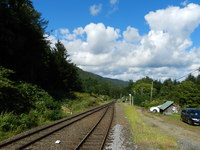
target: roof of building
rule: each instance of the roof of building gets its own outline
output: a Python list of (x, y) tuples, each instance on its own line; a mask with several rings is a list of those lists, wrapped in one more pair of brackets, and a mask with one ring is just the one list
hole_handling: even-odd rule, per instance
[(175, 102), (172, 101), (168, 101), (158, 107), (161, 108), (159, 109), (164, 110), (170, 106)]

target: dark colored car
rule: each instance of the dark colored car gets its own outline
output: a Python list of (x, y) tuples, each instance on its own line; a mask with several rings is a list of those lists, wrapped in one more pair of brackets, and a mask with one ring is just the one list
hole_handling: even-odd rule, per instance
[(181, 115), (181, 120), (188, 123), (188, 124), (193, 125), (200, 125), (200, 109), (188, 108), (186, 108), (182, 110)]

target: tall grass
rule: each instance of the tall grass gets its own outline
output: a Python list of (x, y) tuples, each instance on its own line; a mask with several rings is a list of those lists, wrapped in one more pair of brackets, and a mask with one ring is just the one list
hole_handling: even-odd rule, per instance
[(142, 149), (161, 149), (165, 150), (172, 149), (178, 149), (177, 143), (175, 139), (166, 135), (163, 133), (162, 133), (157, 129), (156, 128), (149, 125), (145, 122), (144, 121), (136, 110), (137, 109), (133, 106), (127, 106), (123, 105), (123, 106), (125, 110), (125, 114), (129, 121), (131, 125), (133, 134), (133, 139), (136, 144)]
[(92, 95), (87, 93), (83, 93), (75, 92), (74, 94), (76, 98), (77, 99), (67, 99), (65, 103), (63, 104), (62, 109), (66, 115), (73, 113), (73, 114), (79, 112), (81, 112), (91, 107), (97, 106), (108, 102), (111, 100), (109, 97), (101, 95), (97, 95), (93, 94)]

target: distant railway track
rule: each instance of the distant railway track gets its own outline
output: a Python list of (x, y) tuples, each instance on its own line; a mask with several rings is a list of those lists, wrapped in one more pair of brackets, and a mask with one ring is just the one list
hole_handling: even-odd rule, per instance
[[(73, 116), (71, 117), (62, 119), (51, 124), (39, 127), (6, 140), (0, 142), (0, 149), (19, 149), (17, 150), (26, 149), (68, 149), (83, 149), (87, 148), (92, 149), (103, 149), (112, 121), (113, 116), (114, 112), (114, 102), (112, 102), (101, 106)], [(55, 144), (56, 139), (60, 139), (61, 143)]]

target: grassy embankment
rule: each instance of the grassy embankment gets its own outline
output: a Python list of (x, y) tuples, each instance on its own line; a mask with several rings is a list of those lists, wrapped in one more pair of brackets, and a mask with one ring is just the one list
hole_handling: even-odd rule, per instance
[(123, 106), (125, 111), (126, 116), (128, 119), (132, 128), (133, 136), (134, 143), (135, 143), (138, 145), (139, 149), (178, 149), (177, 145), (178, 145), (175, 139), (166, 135), (158, 130), (156, 128), (152, 127), (146, 123), (144, 121), (136, 110), (137, 109), (133, 106)]
[(49, 123), (55, 120), (70, 116), (70, 115), (78, 113), (90, 108), (96, 106), (106, 103), (110, 101), (109, 97), (100, 95), (92, 95), (85, 93), (81, 93), (75, 92), (74, 95), (77, 98), (73, 99), (64, 99), (60, 101), (54, 102), (53, 101), (47, 94), (46, 96), (46, 100), (44, 96), (39, 99), (43, 99), (40, 102), (36, 103), (36, 108), (31, 110), (27, 113), (16, 114), (12, 112), (6, 113), (0, 113), (0, 141), (27, 130), (31, 128)]
[(79, 113), (77, 112), (82, 112), (89, 108), (97, 106), (110, 102), (111, 100), (108, 96), (92, 94), (83, 93), (75, 92), (74, 94), (76, 98), (77, 99), (69, 99), (65, 100), (65, 101), (61, 107), (62, 111), (63, 112), (65, 116), (70, 116), (68, 115)]

